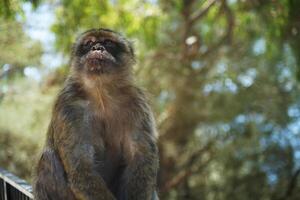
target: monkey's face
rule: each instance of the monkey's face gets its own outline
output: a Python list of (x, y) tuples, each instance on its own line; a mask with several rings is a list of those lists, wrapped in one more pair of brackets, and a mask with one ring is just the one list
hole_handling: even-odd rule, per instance
[(105, 29), (94, 29), (84, 33), (77, 41), (74, 47), (73, 54), (73, 66), (76, 70), (89, 75), (95, 75), (99, 76), (105, 74), (112, 74), (117, 73), (121, 71), (127, 70), (132, 64), (134, 60), (134, 55), (133, 50), (129, 42), (119, 34), (115, 32)]

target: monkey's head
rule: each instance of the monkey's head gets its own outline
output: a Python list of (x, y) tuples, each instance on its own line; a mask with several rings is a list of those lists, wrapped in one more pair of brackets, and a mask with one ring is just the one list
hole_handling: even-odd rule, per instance
[(134, 54), (132, 46), (130, 42), (118, 33), (107, 29), (92, 29), (80, 35), (73, 47), (72, 58), (71, 62), (73, 67), (77, 73), (82, 73), (88, 76), (97, 76), (97, 77), (113, 75), (122, 72), (131, 70), (131, 67), (134, 62)]

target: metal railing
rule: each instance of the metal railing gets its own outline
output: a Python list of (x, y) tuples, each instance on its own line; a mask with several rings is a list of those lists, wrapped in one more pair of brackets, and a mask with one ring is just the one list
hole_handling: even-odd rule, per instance
[(32, 191), (32, 187), (25, 181), (19, 178), (5, 170), (0, 168), (0, 200), (32, 200), (33, 198)]

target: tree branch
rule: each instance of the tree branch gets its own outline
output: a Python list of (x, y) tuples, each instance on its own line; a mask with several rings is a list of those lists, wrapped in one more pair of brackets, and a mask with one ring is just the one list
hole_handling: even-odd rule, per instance
[(202, 9), (195, 13), (191, 16), (190, 21), (191, 24), (195, 23), (195, 22), (203, 17), (209, 10), (218, 0), (208, 0), (205, 4)]
[(4, 0), (3, 4), (4, 2), (4, 15), (5, 17), (9, 17), (11, 14), (11, 5), (9, 0)]
[(208, 164), (212, 159), (211, 157), (208, 159), (195, 169), (192, 169), (192, 167), (189, 168), (184, 171), (181, 172), (176, 176), (165, 184), (165, 185), (161, 191), (163, 193), (165, 193), (169, 191), (173, 188), (178, 186), (179, 185), (187, 178), (196, 173), (200, 171), (206, 166), (208, 165)]
[(298, 169), (297, 169), (291, 178), (291, 180), (288, 185), (287, 189), (284, 195), (285, 196), (283, 196), (277, 200), (285, 200), (289, 198), (287, 197), (291, 197), (297, 184), (297, 179), (300, 174), (300, 168)]
[(215, 139), (210, 140), (205, 146), (194, 152), (189, 158), (180, 168), (181, 169), (179, 173), (174, 177), (170, 180), (166, 182), (165, 186), (162, 188), (161, 192), (166, 193), (164, 192), (168, 192), (171, 189), (177, 186), (181, 183), (187, 178), (195, 173), (199, 172), (204, 167), (211, 161), (212, 157), (211, 157), (203, 162), (200, 166), (196, 166), (196, 168), (192, 168), (194, 167), (194, 165), (203, 153), (207, 151), (212, 147), (215, 142)]
[(202, 59), (204, 57), (206, 57), (216, 50), (221, 46), (226, 43), (230, 43), (233, 34), (233, 30), (235, 22), (233, 13), (227, 4), (227, 2), (228, 1), (224, 0), (222, 2), (222, 7), (221, 9), (225, 12), (227, 23), (227, 27), (226, 32), (222, 38), (217, 42), (211, 46), (208, 50), (201, 55)]

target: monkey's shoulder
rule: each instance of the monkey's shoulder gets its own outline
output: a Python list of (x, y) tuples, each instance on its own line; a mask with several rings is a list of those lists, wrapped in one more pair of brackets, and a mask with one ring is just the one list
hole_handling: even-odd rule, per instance
[(146, 108), (149, 109), (149, 105), (150, 103), (149, 98), (149, 94), (142, 88), (135, 86), (131, 86), (129, 87), (131, 88), (126, 90), (128, 94), (129, 100), (130, 103), (138, 107), (140, 107), (141, 106)]

